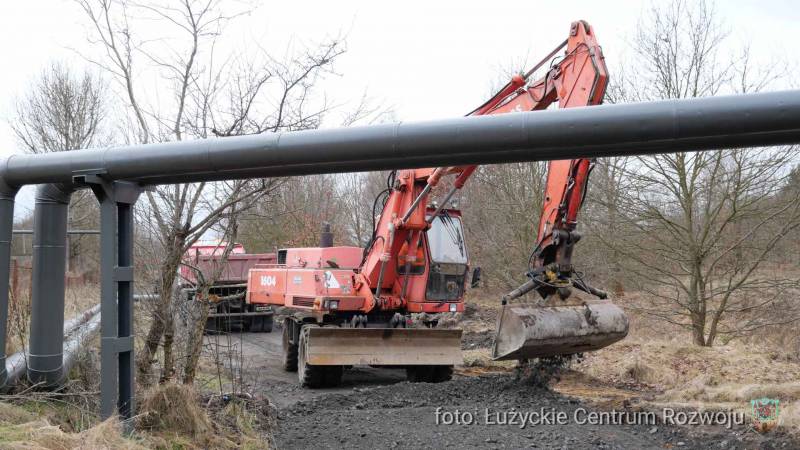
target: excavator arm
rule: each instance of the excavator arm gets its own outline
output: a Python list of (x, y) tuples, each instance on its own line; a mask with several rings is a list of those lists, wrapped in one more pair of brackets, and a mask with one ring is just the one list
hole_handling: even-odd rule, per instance
[[(468, 115), (488, 115), (527, 111), (543, 110), (556, 103), (561, 108), (588, 106), (601, 104), (607, 87), (608, 76), (602, 51), (595, 38), (592, 27), (584, 21), (572, 22), (568, 38), (525, 74), (517, 74), (491, 98)], [(603, 298), (606, 294), (590, 287), (581, 279), (574, 279), (571, 258), (573, 246), (581, 237), (576, 231), (577, 217), (585, 196), (588, 178), (594, 163), (589, 159), (549, 161), (544, 205), (537, 230), (536, 244), (530, 259), (530, 280), (504, 298), (504, 302), (521, 296), (536, 288), (544, 298), (557, 292), (564, 298), (569, 297), (571, 285)], [(427, 224), (420, 216), (425, 210), (428, 195), (444, 175), (453, 174), (457, 176), (451, 189), (439, 204), (439, 209), (431, 216), (436, 216), (455, 193), (464, 186), (477, 167), (473, 165), (402, 171), (401, 180), (406, 189), (386, 203), (391, 215), (401, 217), (393, 223), (394, 236), (384, 236), (381, 249), (384, 261), (391, 259), (391, 243), (406, 230), (424, 230)], [(540, 79), (532, 81), (531, 76), (545, 65), (549, 68)], [(375, 269), (379, 258), (373, 257), (369, 266)], [(414, 182), (419, 186), (417, 192), (412, 192)]]
[[(524, 111), (544, 110), (557, 102), (560, 108), (588, 106), (601, 104), (608, 84), (608, 76), (601, 47), (596, 41), (592, 27), (583, 20), (571, 23), (569, 38), (525, 74), (517, 75), (486, 103), (470, 114), (482, 115)], [(605, 294), (588, 286), (582, 279), (573, 280), (571, 257), (574, 244), (580, 239), (580, 235), (575, 231), (578, 213), (585, 197), (588, 178), (594, 163), (591, 159), (577, 159), (549, 161), (544, 202), (537, 230), (536, 244), (530, 259), (530, 280), (504, 298), (504, 302), (519, 297), (535, 288), (544, 298), (556, 292), (563, 298), (569, 297), (570, 284), (605, 299)], [(529, 83), (528, 78), (548, 62), (550, 66), (543, 78)], [(565, 48), (565, 52), (560, 58), (555, 56)]]
[[(601, 348), (622, 338), (627, 334), (628, 322), (623, 312), (609, 301), (570, 299), (572, 286), (604, 299), (605, 294), (588, 286), (574, 271), (571, 261), (573, 246), (581, 237), (576, 231), (577, 217), (586, 193), (588, 178), (593, 166), (591, 159), (549, 161), (544, 205), (537, 230), (536, 244), (529, 262), (528, 281), (502, 298), (503, 310), (499, 317), (494, 352), (495, 359), (524, 359), (574, 353)], [(471, 165), (407, 170), (394, 174), (387, 191), (388, 195), (371, 241), (366, 249), (360, 273), (362, 294), (373, 300), (364, 307), (366, 311), (404, 309), (410, 312), (441, 312), (446, 303), (420, 302), (406, 289), (411, 267), (418, 262), (423, 235), (453, 196), (463, 187), (478, 167)], [(483, 115), (542, 110), (556, 104), (561, 108), (588, 106), (602, 103), (608, 80), (602, 51), (595, 38), (593, 29), (583, 20), (571, 24), (569, 37), (527, 73), (516, 75), (495, 95), (468, 115)], [(438, 203), (429, 203), (429, 195), (445, 176), (455, 176), (452, 186)], [(545, 305), (507, 304), (535, 289), (549, 303)], [(532, 80), (533, 74), (543, 67), (548, 69), (540, 79)]]

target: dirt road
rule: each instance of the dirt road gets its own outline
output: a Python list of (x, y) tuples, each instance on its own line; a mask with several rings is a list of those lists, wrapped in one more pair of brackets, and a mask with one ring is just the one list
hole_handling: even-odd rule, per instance
[[(601, 424), (580, 424), (595, 410), (579, 401), (548, 390), (523, 385), (509, 375), (457, 376), (450, 382), (438, 384), (407, 383), (403, 371), (371, 368), (355, 368), (345, 372), (342, 385), (334, 389), (307, 390), (297, 386), (296, 374), (284, 372), (281, 367), (280, 329), (276, 328), (271, 334), (241, 334), (244, 370), (252, 384), (252, 392), (265, 396), (277, 407), (278, 417), (275, 442), (280, 449), (307, 448), (517, 448), (618, 449), (673, 448), (721, 449), (744, 448), (796, 448), (787, 437), (755, 435), (744, 426), (732, 428), (653, 425)], [(457, 412), (462, 413), (463, 424), (444, 424)], [(527, 414), (530, 419), (525, 426), (513, 422), (504, 424), (504, 420), (520, 422), (523, 416), (512, 412)]]

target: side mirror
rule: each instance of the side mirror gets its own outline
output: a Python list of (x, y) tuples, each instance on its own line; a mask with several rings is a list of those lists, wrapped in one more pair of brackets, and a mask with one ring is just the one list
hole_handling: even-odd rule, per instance
[(470, 287), (474, 289), (479, 287), (481, 279), (481, 267), (475, 267), (472, 272), (471, 285)]

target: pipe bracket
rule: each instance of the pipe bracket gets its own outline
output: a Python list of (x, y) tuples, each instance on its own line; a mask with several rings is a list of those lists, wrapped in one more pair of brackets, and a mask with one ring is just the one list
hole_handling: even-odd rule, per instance
[(129, 352), (133, 350), (133, 336), (126, 336), (122, 337), (104, 337), (101, 339), (102, 343), (102, 347), (101, 347), (103, 351), (108, 351), (114, 354)]

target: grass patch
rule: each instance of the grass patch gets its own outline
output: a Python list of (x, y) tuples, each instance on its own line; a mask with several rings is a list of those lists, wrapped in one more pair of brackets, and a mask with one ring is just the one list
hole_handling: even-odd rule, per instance
[(36, 414), (22, 406), (5, 403), (0, 403), (0, 447), (4, 449), (41, 449), (66, 450), (78, 448), (89, 449), (110, 449), (135, 450), (151, 448), (142, 444), (141, 439), (125, 437), (118, 422), (112, 419), (77, 433), (63, 431), (60, 426), (52, 424), (47, 418), (37, 418)]
[(169, 383), (154, 388), (147, 392), (140, 404), (138, 427), (152, 431), (168, 432), (195, 437), (206, 435), (212, 431), (212, 425), (206, 413), (198, 404), (198, 399), (196, 393), (190, 386)]

